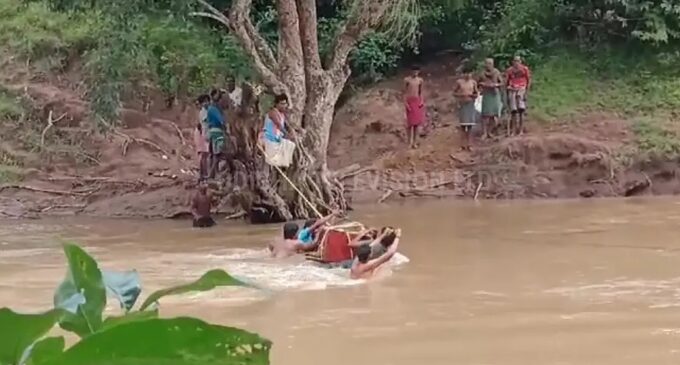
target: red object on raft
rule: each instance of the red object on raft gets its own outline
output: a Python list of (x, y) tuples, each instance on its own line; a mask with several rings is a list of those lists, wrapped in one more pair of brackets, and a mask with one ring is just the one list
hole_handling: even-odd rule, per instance
[(353, 251), (349, 246), (350, 241), (358, 234), (356, 233), (330, 229), (322, 229), (318, 234), (322, 240), (317, 252), (306, 256), (308, 259), (325, 263), (337, 263), (353, 259)]

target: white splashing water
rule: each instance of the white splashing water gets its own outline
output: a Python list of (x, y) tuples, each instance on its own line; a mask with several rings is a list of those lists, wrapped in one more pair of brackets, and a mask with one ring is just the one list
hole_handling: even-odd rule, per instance
[[(364, 284), (365, 280), (354, 280), (349, 278), (349, 270), (340, 268), (327, 268), (298, 256), (283, 260), (270, 258), (267, 250), (239, 249), (224, 249), (226, 250), (205, 254), (163, 254), (161, 266), (172, 265), (172, 274), (160, 268), (157, 278), (165, 285), (176, 285), (178, 274), (184, 278), (197, 277), (209, 269), (220, 268), (225, 270), (235, 277), (258, 288), (257, 290), (252, 289), (227, 287), (206, 292), (192, 293), (162, 300), (167, 303), (181, 303), (201, 301), (224, 304), (262, 299), (277, 292), (304, 290), (323, 290), (328, 288), (350, 286)], [(381, 278), (392, 275), (395, 268), (409, 262), (407, 256), (397, 253), (387, 265), (377, 276)], [(156, 258), (156, 266), (160, 262)]]

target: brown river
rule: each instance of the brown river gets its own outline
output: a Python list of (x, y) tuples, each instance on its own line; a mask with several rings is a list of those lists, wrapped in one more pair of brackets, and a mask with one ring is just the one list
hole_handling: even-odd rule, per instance
[(672, 197), (649, 200), (625, 200), (522, 202), (439, 202), (362, 208), (351, 217), (372, 225), (402, 226), (404, 234), (400, 254), (380, 276), (368, 282), (352, 282), (343, 270), (327, 270), (296, 260), (278, 262), (267, 259), (263, 247), (267, 239), (279, 232), (280, 226), (256, 227), (232, 222), (204, 232), (191, 229), (186, 221), (150, 221), (75, 219), (0, 222), (0, 305), (24, 311), (37, 311), (51, 307), (53, 291), (64, 275), (65, 267), (59, 239), (69, 239), (83, 244), (105, 269), (138, 269), (143, 279), (144, 294), (164, 286), (191, 281), (210, 268), (222, 268), (265, 289), (230, 288), (162, 300), (161, 313), (165, 316), (194, 315), (213, 322), (238, 326), (260, 333), (273, 341), (272, 363), (279, 365), (366, 365), (459, 364), (464, 365), (591, 364), (608, 365), (679, 364), (680, 356), (680, 252), (680, 200)]

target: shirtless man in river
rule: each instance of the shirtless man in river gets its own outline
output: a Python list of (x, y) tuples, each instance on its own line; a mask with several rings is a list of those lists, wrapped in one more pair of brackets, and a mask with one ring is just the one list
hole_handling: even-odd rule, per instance
[(212, 196), (208, 191), (207, 183), (203, 182), (199, 185), (197, 193), (193, 196), (191, 206), (191, 211), (193, 215), (193, 227), (205, 228), (214, 226), (215, 222), (211, 216)]
[(412, 67), (412, 73), (404, 79), (403, 99), (406, 111), (407, 131), (410, 148), (418, 148), (417, 137), (418, 128), (425, 123), (425, 109), (423, 95), (423, 85), (424, 81), (420, 75), (420, 68), (416, 66)]
[[(375, 271), (391, 259), (397, 251), (402, 230), (398, 229), (397, 230), (389, 233), (381, 239), (383, 244), (388, 243), (389, 248), (381, 255), (374, 259), (370, 259), (372, 251), (371, 245), (367, 244), (364, 244), (357, 249), (357, 254), (351, 268), (350, 275), (351, 279), (366, 279), (372, 277)], [(389, 240), (393, 242), (385, 242), (385, 240)]]
[(276, 239), (269, 243), (268, 248), (273, 258), (285, 258), (296, 254), (296, 253), (314, 249), (315, 245), (309, 245), (297, 238), (299, 227), (296, 223), (290, 222), (284, 224), (283, 231), (283, 239)]

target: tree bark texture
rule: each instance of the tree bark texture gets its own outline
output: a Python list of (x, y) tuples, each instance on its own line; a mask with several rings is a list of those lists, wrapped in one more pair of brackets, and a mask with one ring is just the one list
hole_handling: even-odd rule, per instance
[(349, 77), (348, 56), (362, 36), (371, 29), (379, 25), (388, 7), (397, 0), (348, 0), (349, 15), (339, 32), (331, 56), (326, 64), (322, 63), (319, 53), (316, 4), (316, 0), (274, 0), (278, 16), (279, 41), (276, 53), (258, 32), (251, 19), (250, 12), (253, 0), (234, 0), (230, 8), (223, 12), (213, 7), (205, 0), (197, 0), (206, 11), (193, 14), (211, 18), (223, 24), (239, 41), (252, 60), (252, 65), (259, 75), (264, 86), (272, 93), (285, 93), (289, 99), (288, 128), (297, 146), (293, 164), (284, 172), (302, 194), (292, 190), (277, 172), (263, 162), (263, 157), (257, 147), (256, 138), (262, 127), (262, 115), (241, 116), (238, 122), (229, 123), (235, 148), (235, 169), (254, 177), (255, 184), (249, 189), (256, 193), (254, 200), (260, 199), (274, 209), (277, 216), (286, 220), (316, 216), (315, 206), (322, 214), (334, 209), (346, 210), (347, 204), (340, 182), (331, 178), (327, 164), (327, 151), (335, 105)]

